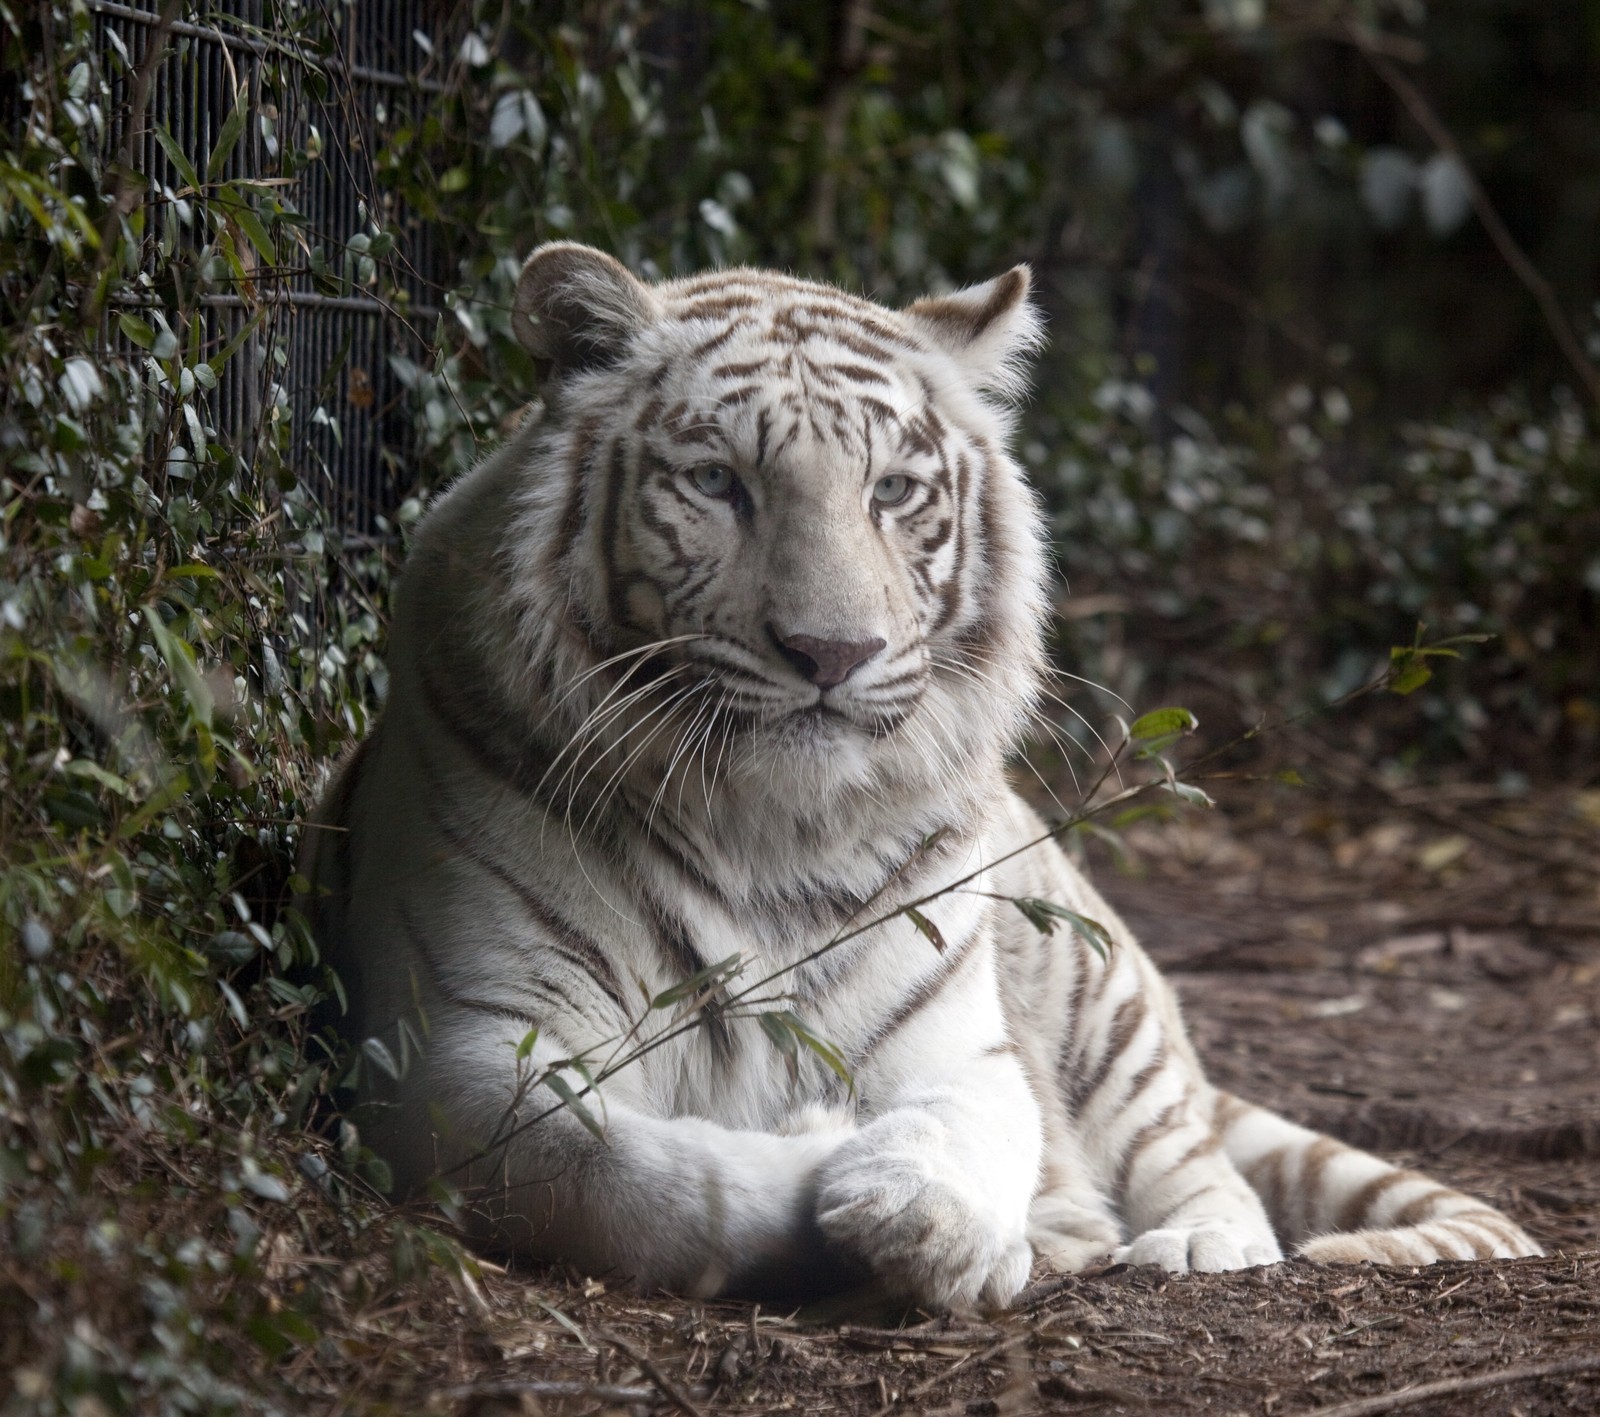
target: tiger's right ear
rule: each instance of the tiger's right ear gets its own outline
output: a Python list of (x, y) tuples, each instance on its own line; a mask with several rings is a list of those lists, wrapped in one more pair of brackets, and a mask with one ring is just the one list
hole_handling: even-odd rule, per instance
[(520, 343), (537, 360), (551, 363), (559, 372), (609, 365), (620, 355), (635, 334), (656, 321), (662, 312), (653, 292), (610, 255), (576, 242), (553, 242), (534, 249), (519, 278), (512, 313), (512, 328)]

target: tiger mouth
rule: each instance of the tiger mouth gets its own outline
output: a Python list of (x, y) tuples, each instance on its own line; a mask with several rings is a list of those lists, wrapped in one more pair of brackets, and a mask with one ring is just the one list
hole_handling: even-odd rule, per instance
[(756, 678), (749, 671), (703, 654), (691, 653), (685, 656), (698, 672), (701, 691), (717, 704), (716, 717), (739, 733), (772, 730), (810, 742), (851, 730), (878, 739), (894, 731), (909, 717), (921, 696), (920, 691), (887, 706), (849, 699), (839, 700), (831, 690), (822, 690), (809, 702), (800, 702), (771, 681)]

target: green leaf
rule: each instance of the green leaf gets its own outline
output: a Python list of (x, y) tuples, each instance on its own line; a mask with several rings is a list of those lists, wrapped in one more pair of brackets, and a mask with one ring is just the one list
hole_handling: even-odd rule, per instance
[(124, 336), (137, 346), (148, 351), (152, 349), (156, 338), (155, 332), (147, 322), (130, 313), (123, 313), (118, 316), (119, 328)]
[(237, 95), (235, 105), (224, 122), (207, 161), (206, 169), (207, 177), (214, 182), (219, 180), (222, 168), (231, 154), (243, 131), (249, 106), (248, 87), (242, 85)]
[(154, 607), (146, 607), (144, 617), (158, 650), (174, 682), (183, 695), (195, 721), (209, 727), (214, 709), (214, 696), (197, 666), (192, 647), (168, 628)]
[(938, 927), (916, 907), (905, 906), (903, 912), (917, 929), (929, 939), (938, 953), (943, 955), (949, 947)]
[(398, 1081), (403, 1074), (392, 1053), (378, 1037), (368, 1037), (361, 1045), (361, 1053), (391, 1078)]
[(584, 1127), (602, 1143), (607, 1141), (603, 1127), (576, 1092), (558, 1073), (551, 1073), (542, 1080), (573, 1113)]
[(1091, 918), (1051, 901), (1032, 897), (1012, 898), (1012, 903), (1041, 934), (1052, 935), (1058, 920), (1065, 920), (1103, 960), (1108, 958), (1114, 944), (1113, 938), (1105, 926)]
[(737, 952), (723, 960), (701, 969), (651, 999), (650, 1008), (660, 1010), (706, 990), (714, 989), (738, 974), (742, 968), (743, 954)]
[(793, 1032), (784, 1021), (785, 1015), (784, 1011), (767, 1011), (758, 1015), (761, 1027), (770, 1040), (786, 1058), (793, 1060), (798, 1054), (798, 1044)]
[(1198, 727), (1198, 720), (1190, 710), (1180, 707), (1169, 707), (1152, 711), (1137, 718), (1128, 730), (1129, 738), (1135, 742), (1191, 733)]
[(1195, 785), (1177, 780), (1165, 784), (1167, 789), (1188, 803), (1208, 808), (1215, 807), (1215, 800), (1202, 789)]
[(836, 1046), (819, 1037), (792, 1010), (772, 1010), (759, 1015), (763, 1030), (787, 1058), (792, 1059), (797, 1055), (797, 1047), (802, 1046), (815, 1055), (823, 1064), (846, 1084), (851, 1094), (855, 1093), (854, 1078), (842, 1053)]
[(218, 196), (218, 204), (226, 217), (235, 223), (245, 235), (262, 261), (269, 266), (276, 262), (277, 255), (273, 240), (258, 214), (245, 200), (235, 187), (230, 186), (222, 189)]
[(526, 1034), (517, 1046), (515, 1055), (518, 1062), (525, 1060), (531, 1053), (536, 1045), (539, 1035), (539, 1030), (536, 1026)]
[(153, 128), (157, 140), (182, 181), (189, 188), (198, 192), (202, 185), (198, 174), (187, 156), (164, 124), (157, 122)]
[(256, 941), (251, 936), (235, 930), (223, 930), (212, 935), (205, 945), (205, 951), (208, 956), (219, 963), (231, 967), (246, 963), (255, 957), (258, 947)]
[(1389, 690), (1398, 695), (1408, 695), (1429, 682), (1434, 675), (1420, 656), (1408, 651), (1402, 666), (1392, 672), (1388, 685)]

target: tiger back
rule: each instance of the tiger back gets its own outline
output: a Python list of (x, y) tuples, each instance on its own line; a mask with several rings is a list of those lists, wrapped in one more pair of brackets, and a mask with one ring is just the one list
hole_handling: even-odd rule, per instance
[[(982, 286), (892, 311), (813, 282), (739, 269), (647, 286), (602, 252), (559, 242), (536, 250), (522, 276), (513, 324), (549, 375), (543, 412), (430, 508), (407, 560), (391, 644), (390, 693), (377, 729), (331, 788), (308, 842), (314, 928), (351, 994), (350, 1035), (381, 1040), (393, 1068), (367, 1072), (368, 1132), (408, 1190), (441, 1178), (465, 1197), (469, 1229), (481, 1243), (633, 1282), (702, 1295), (825, 1287), (862, 1274), (929, 1306), (1007, 1303), (1037, 1257), (1073, 1269), (1108, 1255), (1185, 1270), (1272, 1263), (1289, 1243), (1315, 1258), (1401, 1262), (1537, 1251), (1495, 1210), (1218, 1092), (1205, 1081), (1166, 982), (1008, 784), (1005, 770), (1048, 672), (1042, 646), (1047, 584), (1042, 513), (1007, 447), (1023, 361), (1040, 337), (1022, 266)], [(1040, 935), (1010, 903), (1035, 896), (1107, 922), (1115, 944), (1103, 957), (1075, 935)]]

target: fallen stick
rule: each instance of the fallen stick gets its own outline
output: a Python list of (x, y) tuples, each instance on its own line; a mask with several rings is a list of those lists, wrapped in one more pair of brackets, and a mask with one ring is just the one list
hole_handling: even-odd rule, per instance
[(483, 1398), (514, 1398), (520, 1396), (590, 1398), (601, 1402), (633, 1404), (638, 1403), (659, 1404), (662, 1395), (655, 1388), (629, 1386), (582, 1381), (544, 1380), (528, 1379), (464, 1384), (444, 1389), (442, 1395), (450, 1399)]
[(1439, 1397), (1459, 1395), (1541, 1378), (1565, 1376), (1600, 1371), (1600, 1350), (1580, 1357), (1508, 1368), (1492, 1372), (1430, 1382), (1371, 1397), (1303, 1411), (1297, 1417), (1373, 1417), (1402, 1409)]

